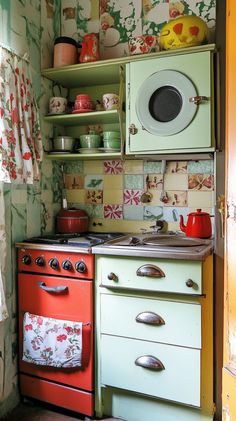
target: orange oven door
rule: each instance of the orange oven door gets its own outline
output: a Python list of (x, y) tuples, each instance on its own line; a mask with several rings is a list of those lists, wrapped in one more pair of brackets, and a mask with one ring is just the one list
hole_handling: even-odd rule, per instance
[[(59, 277), (40, 275), (36, 275), (25, 273), (18, 274), (19, 314), (19, 345), (20, 363), (19, 361), (20, 372), (65, 385), (83, 389), (89, 391), (93, 391), (93, 282), (90, 280), (81, 280), (64, 277)], [(65, 320), (76, 321), (84, 323), (82, 337), (82, 366), (77, 368), (65, 369), (38, 366), (33, 364), (22, 361), (23, 325), (23, 316), (26, 311), (33, 314)], [(52, 292), (41, 288), (39, 284), (42, 283), (48, 288), (54, 288), (58, 286), (67, 287), (64, 291), (58, 292)]]

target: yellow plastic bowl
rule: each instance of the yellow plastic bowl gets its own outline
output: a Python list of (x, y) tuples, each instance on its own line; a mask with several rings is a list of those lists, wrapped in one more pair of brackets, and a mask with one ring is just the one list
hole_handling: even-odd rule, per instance
[(184, 16), (171, 20), (162, 28), (159, 41), (162, 49), (166, 50), (171, 49), (183, 48), (188, 47), (200, 45), (207, 41), (209, 34), (209, 30), (207, 24), (200, 17), (196, 16)]

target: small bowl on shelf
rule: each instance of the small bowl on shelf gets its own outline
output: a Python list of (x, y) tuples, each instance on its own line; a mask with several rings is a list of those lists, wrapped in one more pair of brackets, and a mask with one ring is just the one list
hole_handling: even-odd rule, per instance
[(105, 131), (101, 134), (103, 135), (103, 140), (105, 141), (112, 140), (116, 140), (120, 139), (120, 132), (118, 131)]
[(80, 144), (82, 148), (97, 148), (101, 146), (101, 139), (100, 135), (96, 134), (92, 134), (88, 133), (90, 134), (81, 135), (80, 138)]

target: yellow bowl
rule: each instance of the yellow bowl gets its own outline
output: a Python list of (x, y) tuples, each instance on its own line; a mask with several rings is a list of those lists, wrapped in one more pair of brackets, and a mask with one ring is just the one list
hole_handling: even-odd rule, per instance
[(209, 35), (209, 30), (206, 22), (197, 16), (184, 16), (171, 20), (162, 28), (159, 41), (162, 49), (166, 50), (171, 49), (183, 48), (188, 47), (200, 45), (205, 42), (206, 42)]

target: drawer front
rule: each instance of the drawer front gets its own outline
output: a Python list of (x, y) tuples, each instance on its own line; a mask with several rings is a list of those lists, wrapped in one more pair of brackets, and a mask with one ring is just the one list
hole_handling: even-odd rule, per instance
[[(105, 385), (119, 388), (178, 402), (189, 405), (200, 406), (200, 350), (193, 349), (160, 344), (106, 335), (102, 335), (101, 340), (101, 382)], [(157, 359), (163, 364), (164, 368), (159, 370), (147, 368), (135, 364), (146, 364), (142, 356), (151, 356)]]
[(201, 348), (201, 305), (197, 303), (186, 303), (163, 300), (158, 300), (105, 294), (101, 294), (101, 332), (107, 334), (134, 338), (156, 342), (160, 342), (194, 348)]
[(101, 277), (101, 285), (107, 288), (120, 289), (129, 289), (162, 292), (171, 292), (198, 295), (202, 293), (202, 264), (198, 261), (185, 261), (161, 259), (144, 259), (109, 257), (99, 257), (99, 261)]

